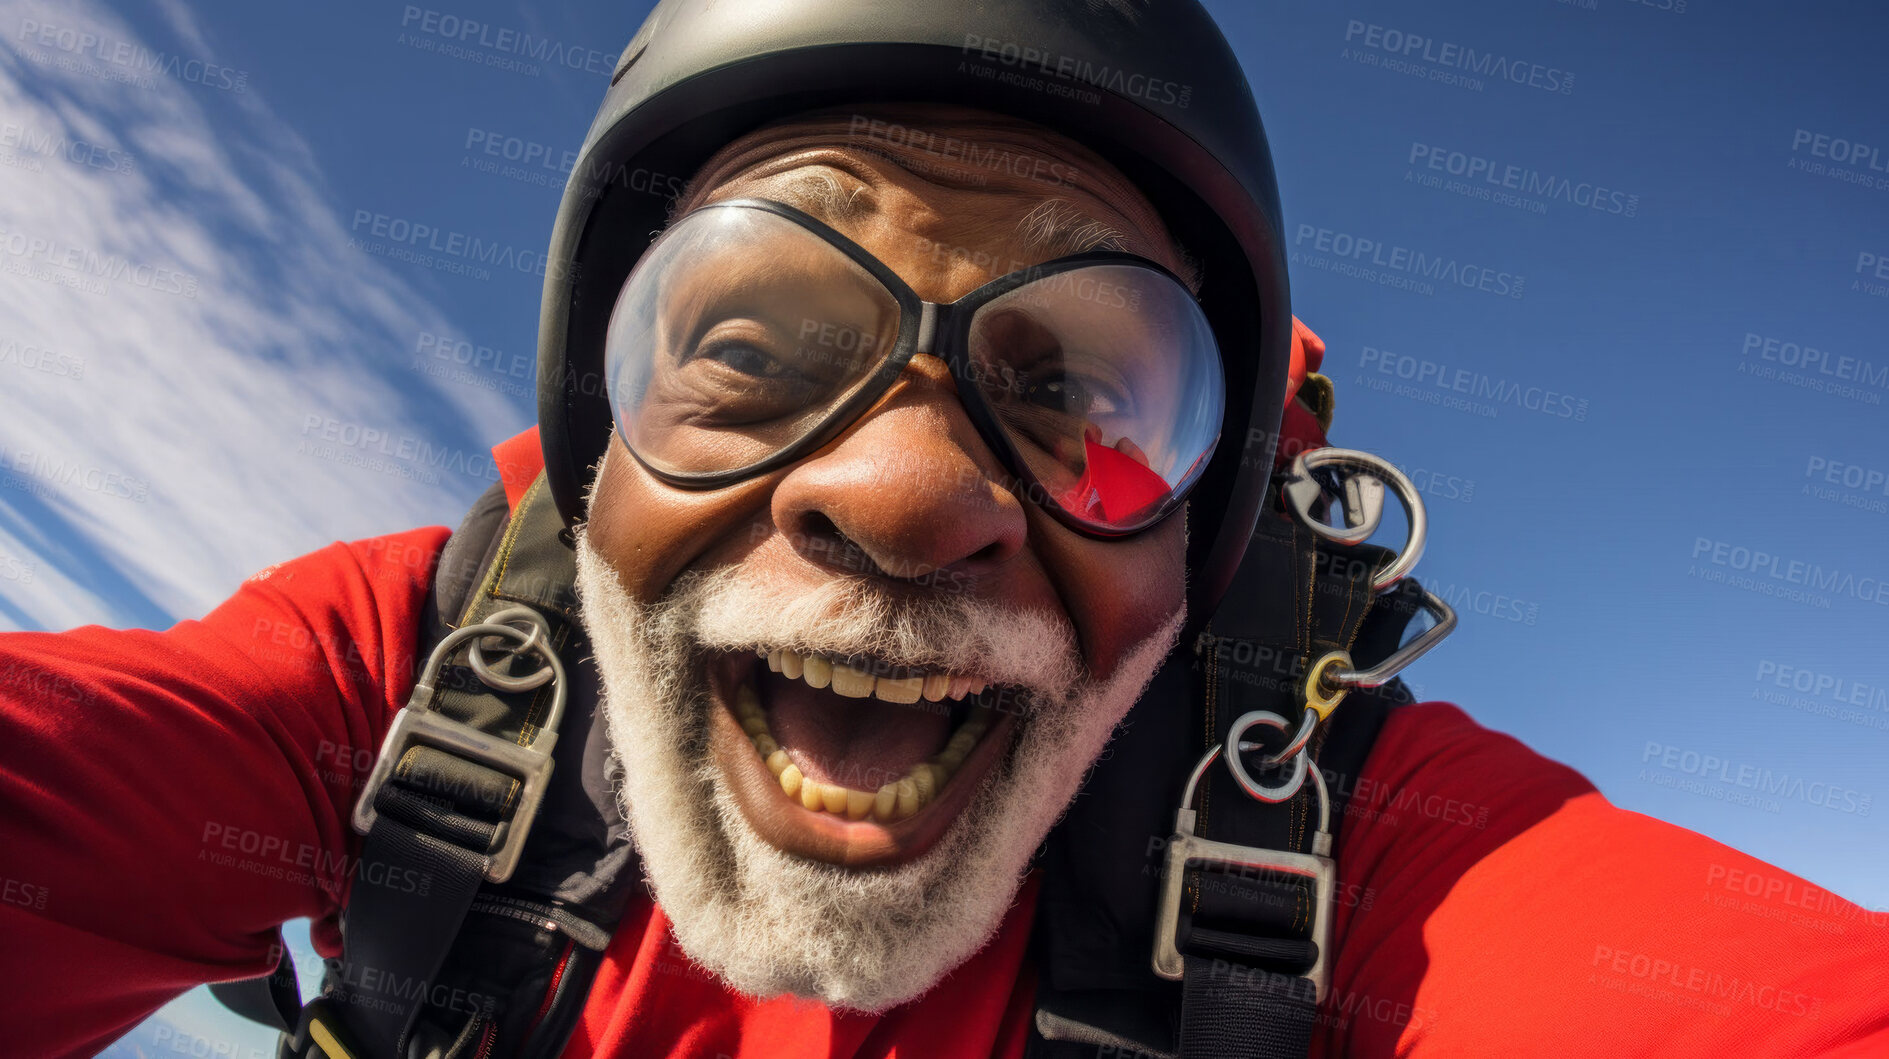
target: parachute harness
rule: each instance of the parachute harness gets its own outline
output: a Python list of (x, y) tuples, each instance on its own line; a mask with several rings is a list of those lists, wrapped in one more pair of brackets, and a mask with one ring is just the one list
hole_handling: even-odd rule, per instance
[[(1223, 735), (1203, 752), (1188, 778), (1166, 849), (1152, 960), (1156, 975), (1185, 982), (1180, 1054), (1303, 1054), (1320, 1004), (1330, 990), (1334, 897), (1337, 881), (1327, 778), (1314, 761), (1320, 730), (1351, 690), (1381, 687), (1452, 632), (1458, 618), (1436, 595), (1417, 588), (1412, 603), (1431, 615), (1433, 624), (1376, 665), (1357, 670), (1347, 646), (1372, 602), (1394, 592), (1422, 555), (1428, 529), (1422, 501), (1409, 479), (1385, 460), (1356, 450), (1322, 448), (1300, 454), (1276, 485), (1288, 517), (1264, 517), (1254, 546), (1271, 539), (1289, 553), (1294, 585), (1310, 597), (1297, 599), (1291, 680), (1223, 681), (1213, 658), (1207, 659), (1210, 721), (1238, 699), (1269, 699), (1279, 707), (1245, 709), (1227, 723)], [(1222, 760), (1235, 790), (1264, 805), (1288, 805), (1299, 814), (1283, 826), (1288, 848), (1251, 844), (1254, 814), (1235, 810), (1218, 817), (1218, 831), (1203, 826), (1215, 762)], [(1369, 568), (1349, 556), (1379, 529), (1387, 484), (1407, 514), (1404, 547)], [(1273, 915), (1249, 914), (1218, 896), (1230, 891), (1244, 901), (1287, 911)], [(1335, 499), (1342, 505), (1344, 525), (1333, 526), (1320, 517)], [(1240, 608), (1224, 606), (1216, 618), (1241, 626)], [(1303, 835), (1308, 810), (1315, 810), (1316, 829)], [(1203, 646), (1230, 642), (1209, 632)], [(1309, 777), (1315, 797), (1300, 799)], [(1297, 721), (1286, 715), (1297, 702)]]

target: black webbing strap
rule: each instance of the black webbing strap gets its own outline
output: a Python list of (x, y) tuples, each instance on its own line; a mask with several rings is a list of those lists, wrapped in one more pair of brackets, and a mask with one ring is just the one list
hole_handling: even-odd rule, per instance
[(1313, 983), (1308, 979), (1190, 955), (1184, 957), (1182, 1057), (1222, 1057), (1230, 1059), (1304, 1059), (1308, 1055), (1317, 1012)]
[[(1315, 982), (1308, 976), (1320, 954), (1316, 942), (1319, 911), (1314, 883), (1301, 875), (1210, 867), (1189, 869), (1176, 945), (1185, 959), (1179, 1044), (1182, 1059), (1231, 1056), (1304, 1057), (1318, 1020)], [(1203, 748), (1225, 740), (1236, 718), (1252, 710), (1271, 711), (1291, 723), (1287, 734), (1256, 726), (1244, 736), (1277, 749), (1306, 714), (1305, 679), (1312, 664), (1331, 650), (1350, 650), (1376, 599), (1370, 580), (1386, 554), (1380, 548), (1334, 546), (1285, 514), (1263, 512), (1246, 558), (1262, 576), (1261, 591), (1228, 595), (1203, 639), (1205, 695)], [(1293, 797), (1275, 806), (1258, 801), (1241, 789), (1227, 768), (1210, 767), (1196, 803), (1195, 834), (1204, 839), (1263, 850), (1311, 853), (1318, 826), (1318, 789), (1309, 779)], [(1273, 770), (1254, 772), (1261, 784), (1279, 783), (1285, 773)], [(1259, 766), (1264, 751), (1254, 751), (1243, 757), (1250, 771)], [(1325, 734), (1322, 728), (1309, 749), (1315, 762)]]
[[(363, 1057), (404, 1056), (419, 1012), (430, 1003), (441, 1003), (434, 987), (472, 901), (485, 881), (489, 855), (520, 822), (511, 815), (521, 784), (508, 774), (434, 746), (416, 744), (395, 750), (401, 755), (391, 775), (373, 796), (378, 816), (366, 838), (343, 920), (343, 956), (325, 982), (327, 1004), (342, 1023), (346, 1042)], [(575, 616), (574, 553), (560, 532), (564, 526), (541, 475), (519, 502), (485, 578), (459, 623), (461, 628), (513, 604), (527, 604), (546, 619), (554, 649), (564, 648)], [(531, 744), (548, 712), (551, 686), (520, 692), (496, 691), (450, 660), (429, 708), (452, 720), (521, 745)]]
[[(404, 1056), (406, 1038), (484, 877), (486, 843), (471, 849), (412, 826), (384, 793), (397, 790), (390, 782), (377, 802), (381, 814), (362, 848), (361, 868), (344, 917), (343, 956), (338, 973), (331, 974), (325, 996), (346, 1025), (346, 1040), (366, 1057)], [(411, 882), (411, 887), (363, 886), (362, 879), (375, 869)], [(454, 830), (462, 825), (444, 819), (451, 811), (435, 808), (439, 830)], [(416, 807), (411, 820), (425, 815)]]

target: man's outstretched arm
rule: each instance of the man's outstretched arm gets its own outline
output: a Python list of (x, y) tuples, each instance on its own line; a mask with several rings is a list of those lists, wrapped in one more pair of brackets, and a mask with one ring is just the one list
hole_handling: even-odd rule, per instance
[(1343, 893), (1332, 996), (1324, 1010), (1323, 1054), (1431, 1056), (1889, 1056), (1889, 913), (1867, 911), (1786, 872), (1691, 831), (1613, 806), (1579, 774), (1479, 725), (1452, 706), (1434, 703), (1394, 710), (1353, 790), (1338, 854)]
[(350, 544), (336, 544), (258, 574), (201, 621), (185, 621), (164, 632), (87, 627), (58, 634), (0, 635), (0, 975), (0, 1038), (11, 1055), (89, 1054), (195, 983), (268, 973), (274, 967), (277, 924), (297, 916), (314, 918), (316, 945), (328, 951), (335, 937), (330, 917), (356, 874), (347, 816), (388, 722), (410, 688), (419, 617), (446, 529), (436, 527)]

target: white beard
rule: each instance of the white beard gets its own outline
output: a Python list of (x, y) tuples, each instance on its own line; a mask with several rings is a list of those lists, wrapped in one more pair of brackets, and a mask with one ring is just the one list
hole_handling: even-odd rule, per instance
[[(1105, 682), (1087, 676), (1067, 623), (1041, 613), (1007, 611), (946, 594), (918, 605), (894, 600), (859, 578), (840, 578), (811, 593), (791, 594), (744, 577), (740, 567), (684, 574), (654, 605), (637, 604), (579, 530), (576, 586), (603, 687), (600, 709), (622, 776), (618, 797), (658, 902), (685, 954), (736, 990), (760, 998), (787, 993), (858, 1011), (882, 1011), (924, 993), (993, 938), (1038, 848), (1067, 806), (1121, 718), (1139, 697), (1175, 643), (1185, 613), (1178, 613), (1127, 654)], [(759, 643), (804, 644), (929, 664), (1031, 689), (1034, 702), (1014, 728), (1015, 749), (996, 762), (963, 812), (934, 847), (910, 862), (889, 868), (849, 869), (784, 853), (758, 836), (739, 808), (708, 748), (709, 699), (703, 664), (713, 654)]]

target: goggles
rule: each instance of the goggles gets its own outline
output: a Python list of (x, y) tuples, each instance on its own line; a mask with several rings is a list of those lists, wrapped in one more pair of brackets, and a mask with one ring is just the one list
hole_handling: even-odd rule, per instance
[(967, 415), (1029, 499), (1077, 531), (1104, 538), (1147, 529), (1179, 507), (1216, 448), (1224, 405), (1223, 369), (1209, 322), (1183, 283), (1159, 264), (1131, 254), (1102, 250), (1063, 257), (997, 278), (952, 303), (925, 302), (887, 266), (831, 227), (791, 206), (746, 198), (704, 206), (675, 221), (647, 250), (622, 286), (607, 329), (605, 371), (612, 412), (624, 444), (649, 471), (679, 487), (718, 488), (774, 470), (809, 454), (850, 426), (887, 391), (913, 356), (923, 352), (946, 362)]

